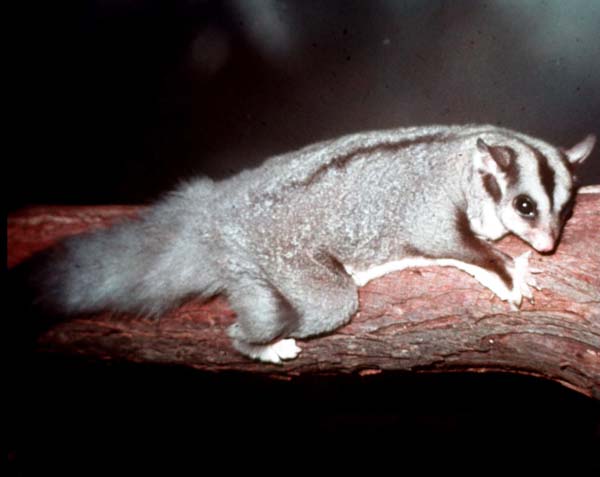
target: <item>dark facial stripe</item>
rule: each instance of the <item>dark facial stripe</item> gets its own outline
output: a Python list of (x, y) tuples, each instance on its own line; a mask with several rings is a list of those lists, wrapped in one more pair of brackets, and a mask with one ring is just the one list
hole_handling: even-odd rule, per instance
[(573, 209), (575, 204), (576, 196), (576, 194), (571, 194), (570, 198), (569, 199), (563, 206), (560, 212), (561, 226), (569, 219), (572, 214)]
[(498, 204), (502, 196), (500, 188), (495, 178), (490, 174), (482, 174), (482, 179), (484, 187), (486, 191), (492, 198)]
[(549, 199), (550, 206), (550, 210), (553, 210), (554, 206), (555, 173), (548, 163), (548, 159), (538, 150), (534, 146), (529, 145), (536, 158), (538, 166), (538, 173), (542, 185)]
[(509, 186), (517, 183), (519, 179), (520, 169), (517, 160), (517, 155), (515, 151), (510, 148), (505, 147), (506, 153), (510, 155), (510, 160), (508, 164), (504, 169), (507, 181)]

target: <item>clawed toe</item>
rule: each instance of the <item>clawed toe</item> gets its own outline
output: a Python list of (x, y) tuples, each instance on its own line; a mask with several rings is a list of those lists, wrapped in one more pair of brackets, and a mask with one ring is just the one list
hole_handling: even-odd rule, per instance
[(529, 251), (517, 257), (514, 261), (515, 265), (513, 278), (514, 282), (514, 288), (520, 291), (522, 297), (527, 298), (530, 303), (534, 304), (535, 302), (532, 290), (533, 288), (539, 291), (543, 289), (538, 283), (535, 276), (532, 274), (538, 274), (542, 272), (540, 269), (529, 267), (529, 259), (531, 255), (531, 251)]

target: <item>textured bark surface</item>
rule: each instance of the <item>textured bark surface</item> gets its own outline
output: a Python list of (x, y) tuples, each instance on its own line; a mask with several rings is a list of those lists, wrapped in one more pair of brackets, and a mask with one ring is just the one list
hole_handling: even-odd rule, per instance
[[(534, 375), (559, 382), (586, 395), (600, 398), (600, 187), (594, 187), (579, 195), (574, 215), (566, 226), (558, 251), (550, 256), (532, 255), (530, 265), (543, 271), (537, 278), (544, 290), (535, 292), (535, 304), (525, 302), (519, 311), (513, 311), (467, 274), (451, 268), (428, 267), (397, 272), (373, 281), (360, 290), (360, 310), (349, 325), (330, 335), (299, 342), (303, 350), (298, 359), (279, 366), (253, 362), (236, 353), (230, 345), (224, 330), (236, 318), (224, 298), (218, 297), (206, 303), (191, 302), (158, 320), (102, 314), (65, 321), (48, 330), (38, 341), (39, 350), (105, 359), (177, 364), (209, 371), (232, 370), (266, 374), (285, 379), (307, 373), (335, 374), (344, 373), (376, 374), (390, 369), (416, 372), (499, 371)], [(106, 225), (140, 211), (138, 207), (107, 206), (103, 207), (35, 207), (18, 212), (8, 218), (8, 266), (13, 266), (66, 236)], [(528, 246), (513, 237), (507, 237), (498, 246), (513, 257), (528, 250)]]

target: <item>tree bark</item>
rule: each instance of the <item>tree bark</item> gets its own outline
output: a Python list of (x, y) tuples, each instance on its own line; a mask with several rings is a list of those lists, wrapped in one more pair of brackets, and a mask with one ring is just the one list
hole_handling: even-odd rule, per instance
[[(306, 373), (321, 374), (354, 373), (365, 375), (397, 370), (416, 372), (497, 371), (532, 375), (556, 381), (585, 395), (600, 399), (600, 240), (600, 186), (587, 187), (580, 193), (573, 216), (567, 224), (558, 251), (549, 257), (533, 253), (529, 263), (542, 271), (537, 277), (543, 291), (535, 291), (535, 303), (524, 302), (519, 311), (514, 311), (468, 275), (453, 268), (428, 267), (397, 272), (373, 281), (359, 290), (360, 310), (350, 324), (329, 335), (299, 342), (303, 350), (298, 358), (279, 366), (254, 362), (236, 353), (230, 345), (225, 330), (235, 317), (222, 296), (203, 303), (192, 301), (158, 320), (118, 316), (108, 313), (72, 319), (53, 326), (39, 338), (37, 346), (40, 351), (92, 357), (98, 359), (176, 364), (214, 372), (229, 370), (266, 374), (286, 380)], [(142, 208), (121, 206), (96, 207), (33, 207), (11, 214), (7, 222), (8, 263), (11, 267), (66, 236), (110, 224), (125, 217), (133, 216)], [(514, 257), (530, 248), (511, 235), (498, 244), (501, 249)]]

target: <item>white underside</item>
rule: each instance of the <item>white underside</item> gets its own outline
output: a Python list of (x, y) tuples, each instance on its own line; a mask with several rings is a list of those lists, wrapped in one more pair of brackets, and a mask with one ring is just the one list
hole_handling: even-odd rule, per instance
[(485, 281), (484, 285), (488, 286), (486, 283), (494, 282), (499, 279), (497, 275), (480, 267), (453, 259), (429, 259), (421, 257), (409, 257), (404, 259), (389, 262), (379, 265), (371, 267), (365, 270), (358, 270), (351, 266), (345, 266), (346, 271), (351, 275), (357, 286), (363, 286), (372, 280), (396, 271), (400, 271), (409, 268), (432, 266), (455, 267), (468, 273), (477, 279), (481, 282), (480, 278)]
[(516, 258), (514, 262), (514, 268), (508, 270), (513, 278), (514, 286), (511, 291), (497, 274), (481, 267), (454, 259), (430, 259), (422, 257), (408, 257), (400, 260), (394, 261), (371, 267), (365, 270), (359, 270), (351, 266), (345, 265), (346, 271), (353, 279), (357, 286), (363, 286), (372, 280), (393, 272), (409, 268), (431, 266), (454, 267), (467, 273), (493, 292), (502, 300), (507, 301), (512, 305), (518, 307), (521, 303), (523, 295), (531, 300), (532, 296), (529, 285), (539, 288), (531, 274), (537, 272), (528, 268), (528, 260), (531, 254), (530, 250)]
[[(523, 297), (533, 300), (530, 286), (540, 289), (531, 273), (539, 273), (539, 270), (530, 269), (528, 262), (531, 252), (529, 251), (514, 259), (508, 270), (513, 279), (513, 290), (509, 289), (497, 274), (481, 267), (453, 259), (429, 259), (421, 257), (409, 257), (401, 260), (393, 261), (361, 270), (345, 265), (346, 271), (353, 279), (357, 286), (363, 286), (372, 280), (393, 272), (409, 268), (431, 266), (453, 267), (468, 273), (503, 300), (509, 302), (514, 310), (520, 305)], [(279, 364), (283, 361), (296, 358), (301, 351), (294, 339), (283, 339), (273, 343), (264, 345), (255, 345), (235, 340), (234, 345), (240, 352), (247, 356), (263, 362)]]

